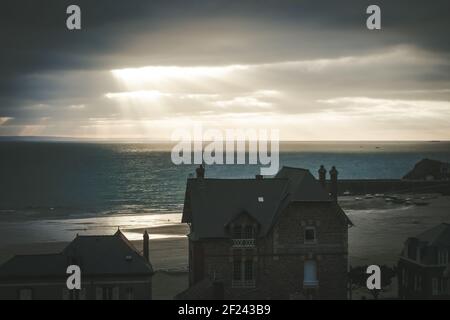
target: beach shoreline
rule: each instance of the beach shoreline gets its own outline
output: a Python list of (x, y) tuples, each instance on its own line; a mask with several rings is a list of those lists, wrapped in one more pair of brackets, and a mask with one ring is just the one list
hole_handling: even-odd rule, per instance
[[(374, 264), (391, 266), (397, 263), (404, 242), (408, 237), (413, 236), (435, 225), (446, 221), (450, 222), (450, 196), (434, 195), (399, 195), (394, 197), (402, 197), (406, 199), (413, 199), (419, 197), (422, 201), (426, 201), (427, 205), (415, 205), (411, 202), (395, 203), (386, 201), (386, 197), (369, 195), (364, 197), (348, 196), (340, 198), (340, 204), (354, 224), (349, 230), (349, 266)], [(95, 222), (89, 219), (70, 220), (63, 226), (67, 229), (74, 224), (84, 223), (85, 231), (78, 234), (112, 234), (118, 229), (114, 225), (119, 222), (123, 226), (121, 230), (139, 251), (142, 251), (142, 234), (146, 229), (150, 235), (150, 259), (155, 271), (153, 291), (155, 299), (169, 299), (188, 287), (188, 242), (187, 235), (190, 229), (186, 224), (180, 223), (181, 214), (166, 215), (152, 215), (148, 216), (134, 215), (104, 218), (98, 218)], [(71, 239), (64, 241), (22, 242), (14, 244), (4, 244), (0, 246), (0, 263), (18, 254), (36, 254), (61, 252)], [(385, 293), (384, 297), (394, 296), (396, 288), (394, 283), (389, 292)]]

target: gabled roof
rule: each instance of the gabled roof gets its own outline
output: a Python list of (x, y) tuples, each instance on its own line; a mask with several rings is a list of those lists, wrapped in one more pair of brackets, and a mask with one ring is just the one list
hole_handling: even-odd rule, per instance
[(19, 255), (15, 256), (0, 266), (0, 278), (27, 277), (67, 277), (66, 270), (69, 265), (75, 264), (80, 266), (83, 275), (92, 276), (122, 275), (126, 276), (137, 275), (151, 275), (153, 272), (151, 264), (141, 255), (121, 232), (117, 231), (114, 235), (90, 236), (77, 236), (60, 254), (38, 255)]
[(80, 266), (85, 275), (130, 274), (144, 274), (153, 272), (151, 265), (146, 260), (135, 248), (123, 234), (118, 230), (114, 235), (92, 236), (79, 236), (66, 247), (62, 254), (69, 256), (73, 256), (79, 259)]
[[(325, 190), (308, 170), (288, 167), (283, 167), (274, 178), (256, 179), (210, 179), (206, 178), (194, 179), (188, 179), (186, 190), (182, 222), (192, 224), (190, 238), (194, 240), (202, 238), (221, 238), (226, 237), (225, 226), (240, 213), (246, 212), (260, 223), (260, 234), (265, 235), (274, 223), (278, 214), (292, 202), (317, 202), (333, 204), (333, 200)], [(343, 214), (350, 225), (351, 223), (337, 204), (339, 214)]]
[(328, 193), (318, 182), (309, 170), (305, 169), (289, 167), (283, 167), (277, 174), (275, 178), (283, 179), (287, 179), (289, 181), (288, 185), (288, 189), (290, 201), (323, 201), (328, 202), (333, 200)]
[(420, 234), (414, 238), (418, 239), (420, 242), (424, 242), (430, 246), (445, 246), (450, 247), (450, 224), (446, 223), (442, 223)]
[(261, 232), (265, 233), (271, 224), (274, 214), (278, 209), (281, 202), (286, 195), (287, 181), (284, 179), (264, 179), (260, 180), (254, 179), (189, 179), (187, 185), (189, 201), (189, 214), (186, 213), (188, 210), (186, 206), (182, 221), (195, 223), (192, 229), (191, 237), (212, 238), (220, 238), (225, 236), (225, 227), (232, 219), (242, 212), (246, 212), (257, 220), (261, 226)]
[(260, 226), (260, 222), (249, 213), (247, 211), (243, 210), (230, 219), (225, 225), (225, 227), (230, 227), (231, 224), (239, 218), (244, 217), (255, 223), (259, 226)]

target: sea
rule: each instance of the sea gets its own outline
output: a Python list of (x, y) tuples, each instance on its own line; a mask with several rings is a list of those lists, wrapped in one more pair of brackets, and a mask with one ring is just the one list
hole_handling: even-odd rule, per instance
[[(0, 141), (0, 241), (4, 243), (30, 240), (32, 229), (35, 234), (31, 241), (53, 241), (66, 240), (84, 229), (92, 220), (109, 230), (123, 223), (127, 216), (133, 217), (134, 228), (150, 223), (179, 222), (182, 209), (187, 178), (195, 174), (195, 165), (173, 165), (171, 158), (172, 143), (122, 142), (28, 141)], [(309, 169), (316, 176), (320, 164), (328, 168), (335, 165), (339, 172), (339, 178), (402, 178), (420, 159), (427, 158), (450, 162), (450, 142), (431, 141), (427, 142), (283, 142), (280, 146), (280, 166), (289, 166)], [(213, 178), (251, 178), (260, 173), (260, 165), (206, 165), (206, 176)], [(31, 229), (27, 229), (26, 225), (33, 225)]]
[[(89, 143), (67, 142), (10, 142), (0, 142), (0, 215), (23, 217), (47, 217), (60, 218), (90, 215), (173, 213), (180, 212), (182, 208), (187, 178), (195, 174), (195, 165), (174, 165), (171, 160), (171, 144), (157, 143)], [(450, 142), (287, 142), (280, 145), (280, 167), (289, 166), (309, 169), (316, 176), (320, 164), (329, 169), (335, 165), (339, 172), (339, 178), (352, 179), (402, 178), (420, 159), (427, 158), (450, 162)], [(212, 178), (251, 178), (260, 173), (260, 165), (238, 165), (212, 165), (206, 167), (206, 176)]]

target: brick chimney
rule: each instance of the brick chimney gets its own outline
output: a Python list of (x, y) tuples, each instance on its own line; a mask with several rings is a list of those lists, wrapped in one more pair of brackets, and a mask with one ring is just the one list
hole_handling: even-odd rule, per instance
[(149, 235), (146, 229), (143, 235), (143, 255), (147, 262), (150, 262), (149, 255)]
[(338, 196), (338, 171), (337, 171), (335, 166), (334, 165), (330, 171), (330, 179), (331, 177), (330, 186), (330, 194), (333, 199), (333, 200), (337, 202)]
[(197, 169), (196, 167), (196, 177), (199, 178), (204, 178), (205, 174), (205, 169), (202, 163)]
[(321, 165), (318, 171), (319, 175), (319, 181), (323, 188), (326, 188), (326, 176), (327, 170), (325, 169), (323, 165)]

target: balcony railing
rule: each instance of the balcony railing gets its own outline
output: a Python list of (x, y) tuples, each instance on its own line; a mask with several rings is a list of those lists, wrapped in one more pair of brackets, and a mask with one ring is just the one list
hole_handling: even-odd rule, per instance
[(251, 248), (255, 247), (255, 239), (232, 239), (232, 246), (236, 248)]
[(232, 287), (235, 288), (254, 288), (256, 285), (256, 281), (254, 280), (233, 280), (232, 283)]

